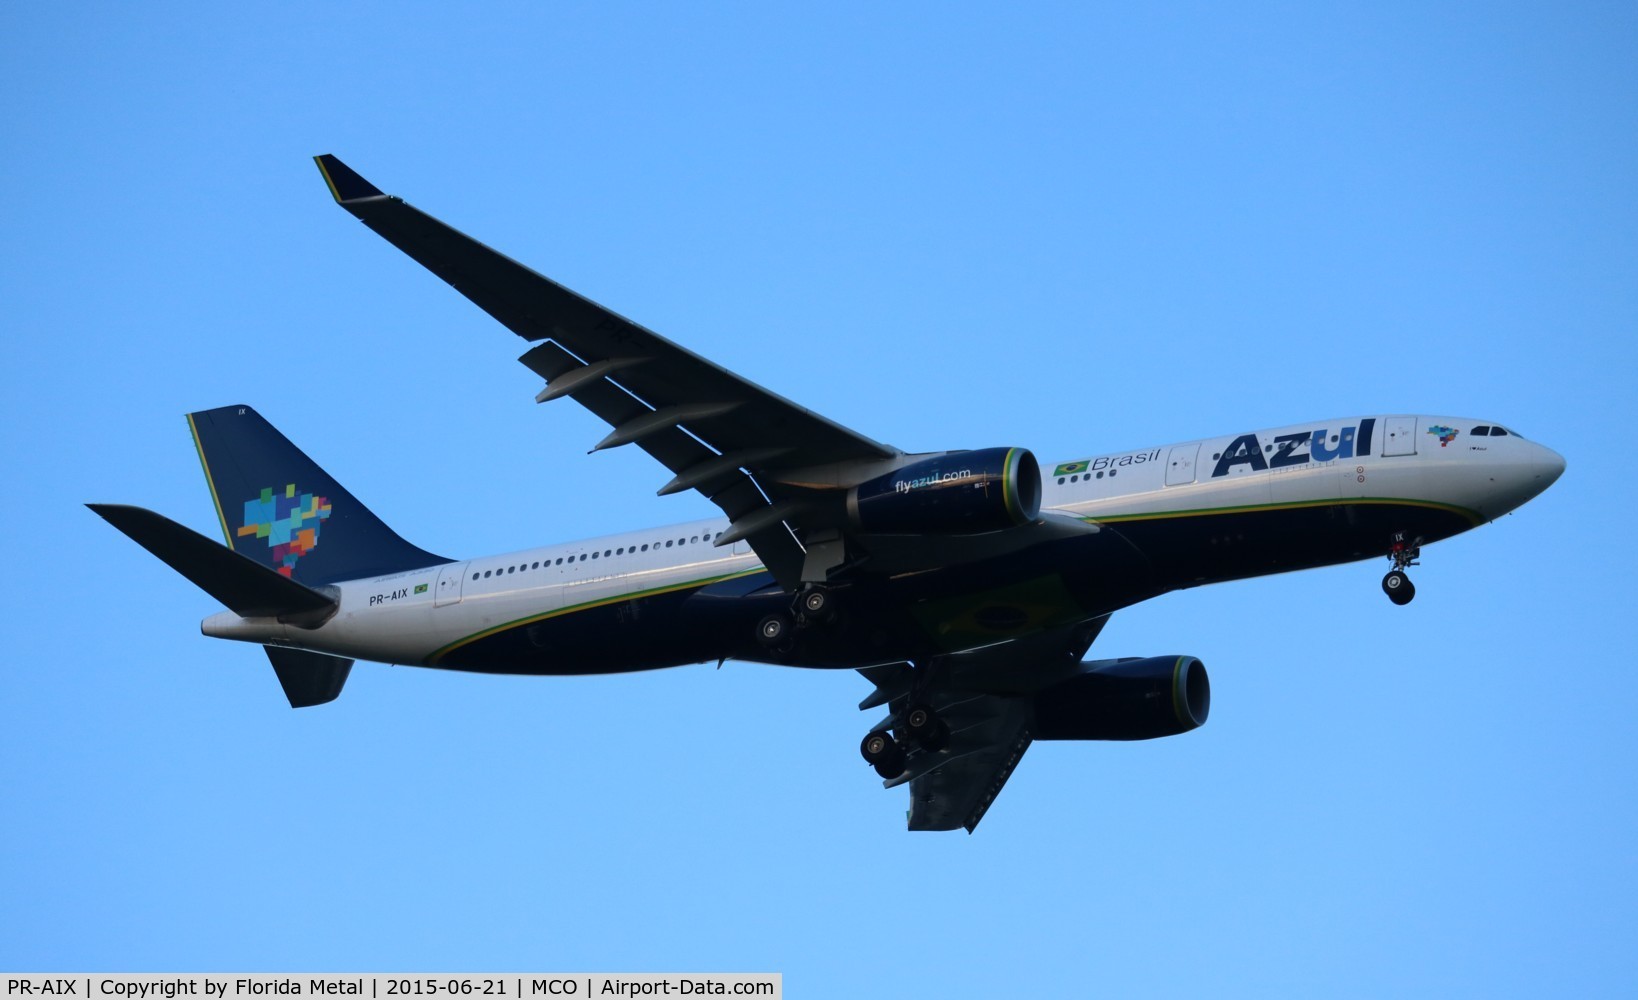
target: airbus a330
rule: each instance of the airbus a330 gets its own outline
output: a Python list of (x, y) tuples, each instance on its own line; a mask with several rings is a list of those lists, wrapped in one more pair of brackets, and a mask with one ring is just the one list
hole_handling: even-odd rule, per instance
[(1201, 661), (1189, 655), (1084, 659), (1113, 612), (1180, 588), (1366, 559), (1390, 560), (1382, 588), (1397, 605), (1415, 596), (1408, 574), (1423, 546), (1497, 519), (1548, 488), (1565, 470), (1563, 457), (1494, 420), (1378, 412), (1041, 463), (1020, 445), (906, 454), (801, 407), (564, 288), (370, 184), (332, 155), (316, 159), (339, 205), (532, 345), (519, 360), (543, 382), (537, 401), (574, 400), (611, 426), (594, 450), (634, 445), (672, 473), (660, 495), (696, 490), (721, 510), (721, 517), (472, 558), (439, 557), (401, 538), (247, 405), (188, 414), (226, 546), (142, 508), (94, 503), (92, 509), (226, 606), (201, 624), (206, 635), (261, 644), (292, 707), (319, 705), (338, 696), (356, 659), (474, 672), (545, 675), (632, 671), (727, 659), (859, 671), (874, 687), (859, 707), (881, 713), (861, 739), (861, 754), (888, 787), (909, 784), (911, 830), (974, 829), (1033, 740), (1138, 740), (1182, 734), (1207, 721), (1211, 686)]

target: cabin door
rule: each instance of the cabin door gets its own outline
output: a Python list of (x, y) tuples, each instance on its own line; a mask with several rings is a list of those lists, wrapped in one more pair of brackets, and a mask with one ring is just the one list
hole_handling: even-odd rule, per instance
[(464, 562), (446, 564), (440, 568), (435, 590), (434, 606), (439, 607), (460, 602), (468, 563)]
[(1193, 483), (1196, 478), (1196, 465), (1200, 443), (1174, 446), (1170, 449), (1165, 481), (1168, 487)]
[(1383, 442), (1381, 454), (1385, 457), (1414, 455), (1416, 451), (1415, 426), (1417, 418), (1408, 416), (1386, 417), (1383, 422)]

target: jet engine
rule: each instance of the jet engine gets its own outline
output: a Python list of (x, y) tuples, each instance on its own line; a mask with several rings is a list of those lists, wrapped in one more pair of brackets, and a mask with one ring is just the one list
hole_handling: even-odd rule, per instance
[(1038, 692), (1034, 699), (1036, 722), (1034, 737), (1041, 740), (1141, 740), (1176, 735), (1195, 729), (1206, 722), (1210, 705), (1210, 682), (1202, 662), (1191, 656), (1167, 656), (1084, 662), (1080, 674)]
[(895, 534), (917, 533), (970, 534), (993, 531), (1031, 522), (1039, 515), (1042, 489), (1038, 463), (1028, 449), (1005, 447), (947, 453), (915, 462), (851, 488), (847, 496), (850, 520), (866, 533)]

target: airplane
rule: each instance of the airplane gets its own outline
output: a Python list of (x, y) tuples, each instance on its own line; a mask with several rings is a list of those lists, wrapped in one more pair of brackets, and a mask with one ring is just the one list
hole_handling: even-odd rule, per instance
[(187, 415), (226, 546), (146, 509), (107, 503), (87, 506), (228, 608), (203, 620), (204, 635), (262, 645), (292, 708), (336, 699), (356, 659), (494, 674), (565, 675), (634, 671), (729, 659), (775, 665), (855, 670), (874, 686), (858, 707), (883, 711), (861, 740), (861, 755), (888, 787), (910, 786), (909, 830), (974, 830), (1034, 740), (1144, 740), (1190, 732), (1208, 720), (1211, 682), (1200, 659), (1186, 655), (1084, 659), (1112, 613), (1177, 589), (1374, 558), (1391, 562), (1381, 587), (1396, 605), (1410, 602), (1421, 547), (1497, 519), (1544, 491), (1565, 471), (1565, 458), (1497, 421), (1410, 414), (1363, 415), (1077, 457), (1044, 466), (1019, 445), (908, 454), (828, 420), (582, 297), (379, 189), (330, 154), (314, 158), (336, 203), (532, 345), (519, 360), (545, 383), (535, 400), (573, 399), (612, 427), (592, 451), (635, 445), (672, 473), (659, 496), (696, 490), (722, 511), (719, 517), (472, 558), (446, 559), (405, 541), (248, 405), (224, 406)]

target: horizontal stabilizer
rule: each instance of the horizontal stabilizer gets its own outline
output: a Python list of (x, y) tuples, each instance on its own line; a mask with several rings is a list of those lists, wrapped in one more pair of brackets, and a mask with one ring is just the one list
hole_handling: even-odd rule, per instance
[(292, 708), (310, 707), (332, 701), (339, 696), (352, 668), (354, 660), (288, 647), (264, 646), (280, 684)]
[(241, 617), (286, 617), (327, 612), (336, 605), (332, 599), (152, 511), (130, 505), (87, 504), (90, 509)]

